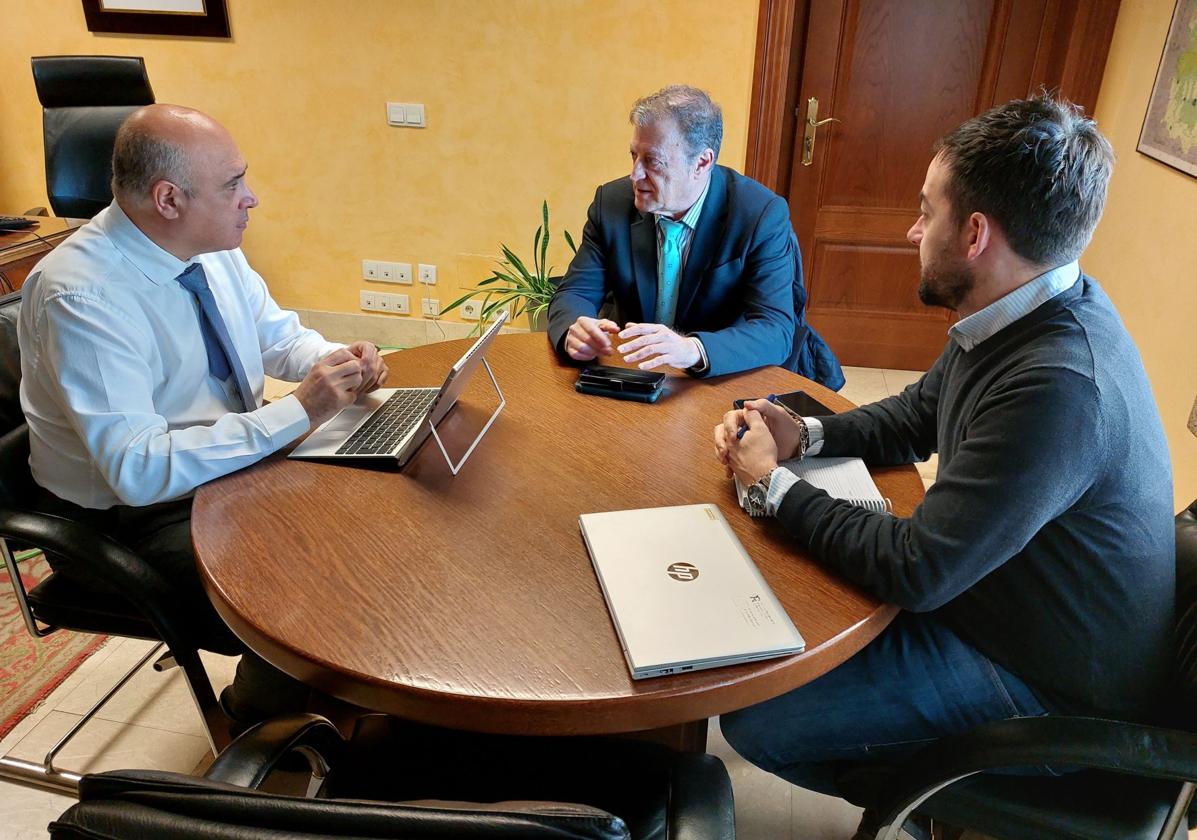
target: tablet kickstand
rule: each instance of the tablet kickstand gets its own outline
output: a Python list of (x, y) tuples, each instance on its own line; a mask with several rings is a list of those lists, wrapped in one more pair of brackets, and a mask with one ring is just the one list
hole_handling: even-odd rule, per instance
[(459, 462), (455, 465), (449, 455), (434, 425), (432, 425), (431, 432), (453, 475), (457, 475), (481, 440), (505, 406), (505, 400), (493, 372), (484, 356), (482, 362), (500, 400), (499, 404), (487, 422), (462, 456)]

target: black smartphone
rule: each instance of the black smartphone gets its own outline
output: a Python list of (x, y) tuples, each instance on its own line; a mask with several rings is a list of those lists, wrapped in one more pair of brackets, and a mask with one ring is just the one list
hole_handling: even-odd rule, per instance
[(664, 390), (665, 374), (659, 372), (595, 365), (581, 369), (575, 388), (578, 392), (615, 398), (645, 402), (655, 402)]
[[(837, 413), (832, 410), (805, 392), (800, 390), (776, 395), (776, 402), (782, 405), (802, 417), (831, 415)], [(736, 409), (742, 409), (745, 402), (756, 398), (736, 399), (733, 404)]]

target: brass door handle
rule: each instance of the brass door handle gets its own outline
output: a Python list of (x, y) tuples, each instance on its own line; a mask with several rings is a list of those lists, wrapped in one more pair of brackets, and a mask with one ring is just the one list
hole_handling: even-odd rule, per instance
[(817, 98), (811, 96), (807, 103), (807, 110), (804, 131), (802, 166), (812, 166), (817, 127), (833, 122), (841, 122), (836, 118), (826, 118), (822, 120), (817, 119), (819, 103)]

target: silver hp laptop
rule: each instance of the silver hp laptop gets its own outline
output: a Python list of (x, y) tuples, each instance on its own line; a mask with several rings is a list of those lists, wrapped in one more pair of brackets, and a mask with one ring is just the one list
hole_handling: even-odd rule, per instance
[(707, 504), (691, 505), (581, 515), (580, 526), (634, 680), (747, 662), (798, 653), (804, 649), (804, 641), (717, 507)]
[[(505, 405), (492, 371), (484, 358), (485, 352), (508, 318), (505, 310), (453, 366), (439, 388), (380, 389), (365, 395), (312, 432), (288, 457), (300, 459), (332, 459), (395, 458), (402, 467), (413, 457), (430, 434), (434, 436), (454, 474), (459, 470)], [(454, 406), (458, 397), (480, 364), (485, 366), (500, 399), (500, 404), (477, 437), (456, 465), (451, 460), (435, 428)]]

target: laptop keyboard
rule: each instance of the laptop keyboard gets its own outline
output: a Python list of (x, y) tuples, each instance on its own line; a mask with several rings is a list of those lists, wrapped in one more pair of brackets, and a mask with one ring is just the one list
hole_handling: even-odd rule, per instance
[(429, 407), (439, 393), (439, 388), (399, 390), (384, 402), (342, 445), (334, 454), (341, 455), (391, 455), (398, 444), (426, 415)]

